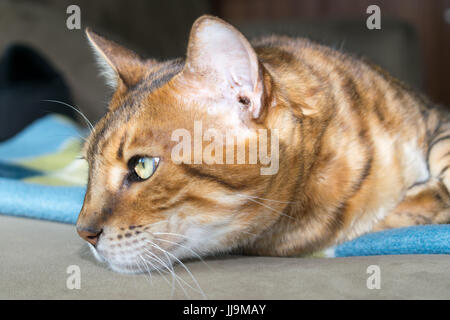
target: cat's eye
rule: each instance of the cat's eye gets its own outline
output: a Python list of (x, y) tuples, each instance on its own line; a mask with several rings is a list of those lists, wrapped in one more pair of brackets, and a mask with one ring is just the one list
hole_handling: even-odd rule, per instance
[(145, 180), (150, 178), (154, 173), (159, 163), (159, 158), (157, 157), (139, 157), (135, 159), (134, 160), (134, 165), (133, 169), (135, 174), (142, 180)]

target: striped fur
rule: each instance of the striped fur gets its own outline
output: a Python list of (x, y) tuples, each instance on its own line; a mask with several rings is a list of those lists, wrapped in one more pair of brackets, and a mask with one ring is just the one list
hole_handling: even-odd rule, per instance
[[(180, 59), (163, 62), (141, 59), (93, 33), (89, 33), (95, 47), (113, 63), (119, 79), (107, 113), (96, 126), (85, 147), (90, 170), (87, 194), (78, 222), (78, 228), (103, 229), (96, 249), (116, 271), (137, 270), (136, 255), (144, 249), (146, 237), (180, 258), (191, 257), (192, 253), (158, 240), (157, 234), (163, 239), (183, 244), (201, 255), (233, 250), (250, 254), (282, 256), (308, 253), (371, 231), (408, 225), (449, 222), (450, 152), (450, 123), (448, 114), (392, 77), (375, 65), (306, 40), (283, 37), (268, 37), (254, 41), (251, 48), (237, 30), (219, 19), (207, 16), (196, 21), (192, 29), (187, 60)], [(260, 113), (240, 114), (241, 123), (232, 122), (234, 111), (210, 114), (201, 101), (215, 90), (215, 79), (190, 69), (202, 51), (199, 31), (210, 26), (241, 42), (246, 50), (254, 50), (257, 57), (258, 78), (264, 88)], [(251, 133), (245, 139), (247, 146), (258, 128), (277, 129), (280, 135), (280, 161), (278, 174), (271, 176), (260, 175), (260, 165), (177, 165), (170, 161), (170, 153), (175, 143), (171, 139), (171, 132), (180, 127), (192, 132), (194, 122), (198, 120), (220, 130), (231, 128)], [(153, 177), (147, 181), (127, 184), (127, 160), (136, 155), (161, 156), (161, 162)], [(136, 247), (129, 243), (130, 254), (117, 253), (114, 248), (128, 239), (135, 241)], [(153, 249), (153, 254), (163, 258), (162, 252)], [(205, 104), (216, 103), (205, 98)]]

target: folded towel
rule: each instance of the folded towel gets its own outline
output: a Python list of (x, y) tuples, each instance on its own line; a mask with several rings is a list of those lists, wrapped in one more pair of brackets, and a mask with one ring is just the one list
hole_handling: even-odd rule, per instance
[(0, 211), (10, 215), (20, 216), (74, 224), (80, 211), (83, 201), (85, 192), (85, 188), (81, 187), (61, 187), (41, 185), (8, 179), (0, 178)]
[[(78, 159), (82, 144), (82, 137), (86, 133), (78, 129), (74, 122), (62, 116), (50, 115), (37, 120), (17, 135), (7, 141), (0, 144), (0, 213), (12, 215), (49, 220), (74, 224), (82, 206), (87, 178), (87, 165), (85, 161)], [(399, 254), (450, 254), (450, 225), (428, 225), (388, 230), (364, 235), (358, 238), (317, 253), (313, 256), (328, 257), (334, 257)]]
[(389, 255), (412, 254), (450, 254), (450, 225), (429, 225), (415, 226), (393, 229), (367, 234), (329, 249), (324, 252), (324, 256), (331, 257), (364, 256), (373, 255)]

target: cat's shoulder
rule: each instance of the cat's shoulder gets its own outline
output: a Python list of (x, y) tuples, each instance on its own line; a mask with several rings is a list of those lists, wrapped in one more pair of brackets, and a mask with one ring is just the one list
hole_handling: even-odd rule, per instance
[(270, 35), (252, 39), (251, 44), (257, 53), (261, 56), (281, 55), (287, 57), (301, 59), (307, 59), (311, 55), (317, 56), (318, 54), (321, 56), (326, 56), (330, 58), (335, 58), (339, 60), (347, 60), (354, 57), (349, 54), (307, 38), (301, 37), (293, 37), (282, 35)]
[(301, 37), (293, 37), (282, 35), (267, 35), (259, 37), (251, 39), (251, 43), (254, 48), (283, 48), (288, 49), (286, 48), (298, 49), (310, 47), (315, 47), (319, 45), (317, 43), (309, 39)]

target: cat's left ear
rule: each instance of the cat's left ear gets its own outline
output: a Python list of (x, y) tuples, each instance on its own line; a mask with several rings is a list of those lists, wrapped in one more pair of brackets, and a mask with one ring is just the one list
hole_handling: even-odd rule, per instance
[(147, 69), (146, 67), (150, 62), (142, 60), (137, 54), (114, 42), (104, 38), (89, 29), (86, 29), (86, 35), (95, 53), (102, 72), (106, 79), (108, 85), (115, 89), (122, 85), (129, 87), (134, 85), (140, 81), (144, 76)]
[(251, 118), (256, 119), (260, 117), (262, 112), (264, 93), (263, 75), (257, 55), (247, 39), (235, 28), (221, 19), (205, 15), (196, 20), (191, 30), (187, 53), (186, 64), (183, 73), (195, 81), (201, 83), (200, 88), (211, 88), (227, 100), (225, 105), (238, 103), (242, 105)]

